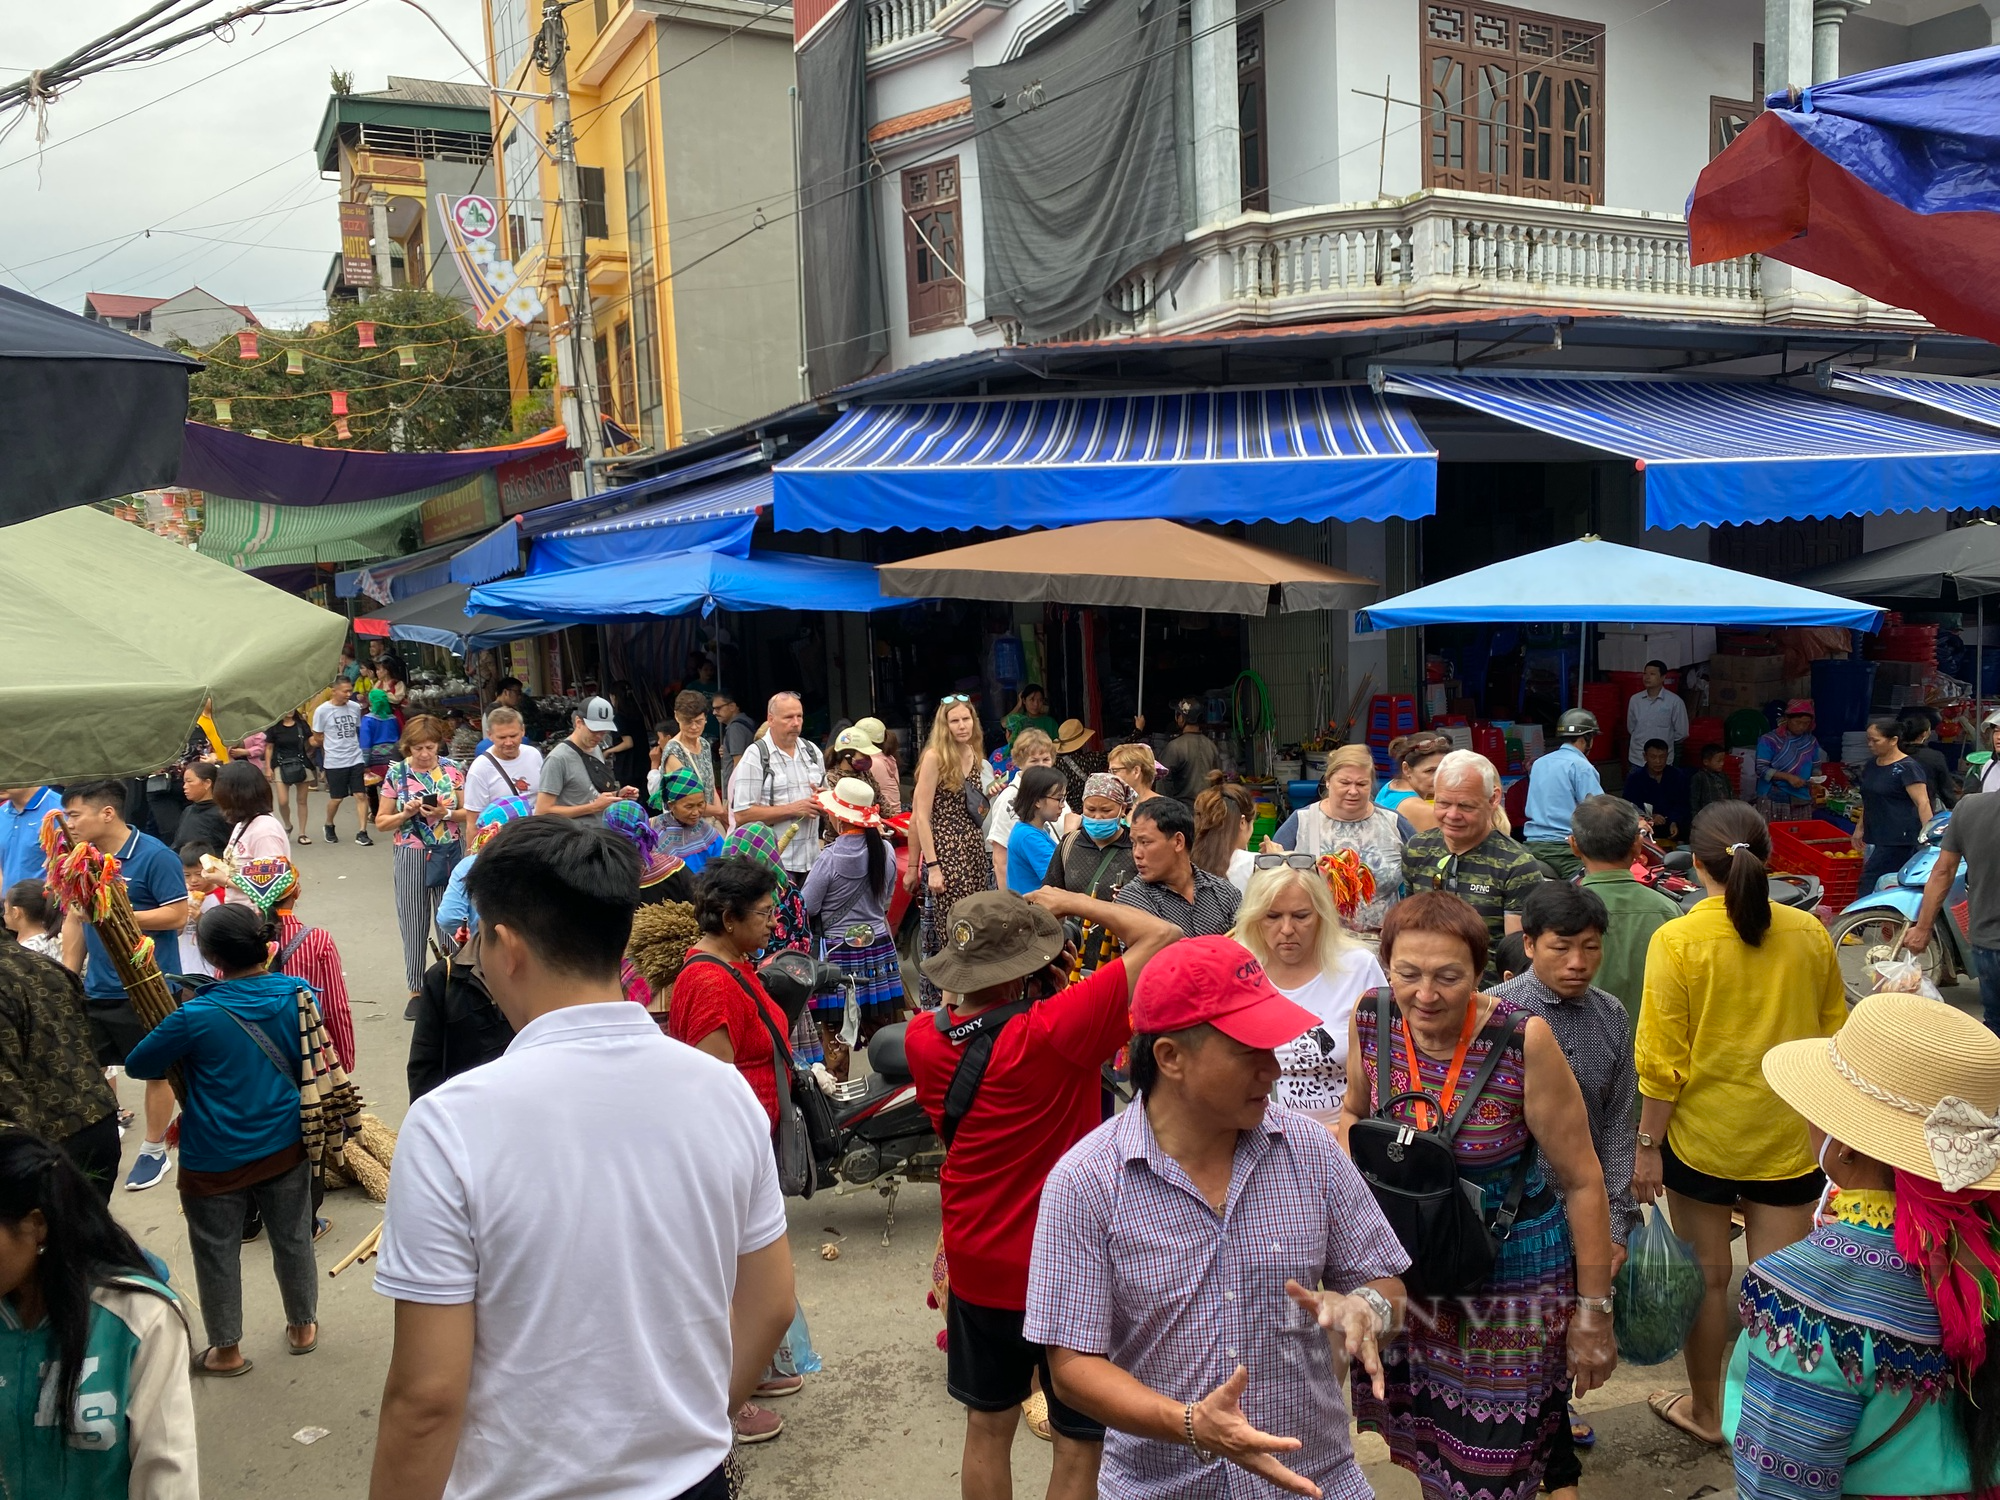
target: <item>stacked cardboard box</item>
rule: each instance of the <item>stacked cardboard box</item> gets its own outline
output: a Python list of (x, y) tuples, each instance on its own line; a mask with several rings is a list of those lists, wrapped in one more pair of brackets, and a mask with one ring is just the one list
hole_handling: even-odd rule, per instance
[(1786, 696), (1787, 686), (1781, 655), (1742, 656), (1717, 654), (1710, 658), (1708, 665), (1708, 709), (1711, 714), (1724, 717), (1742, 709), (1758, 708)]

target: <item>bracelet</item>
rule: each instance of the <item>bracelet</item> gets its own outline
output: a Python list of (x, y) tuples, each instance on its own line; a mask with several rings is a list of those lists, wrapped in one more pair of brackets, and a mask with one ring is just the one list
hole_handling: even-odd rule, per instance
[(1612, 1314), (1614, 1307), (1614, 1296), (1592, 1297), (1579, 1295), (1575, 1299), (1576, 1305), (1583, 1310), (1606, 1315)]
[(1194, 1414), (1196, 1403), (1191, 1400), (1184, 1405), (1184, 1432), (1187, 1443), (1199, 1461), (1205, 1464), (1212, 1461), (1214, 1455), (1202, 1448), (1196, 1437), (1194, 1427)]

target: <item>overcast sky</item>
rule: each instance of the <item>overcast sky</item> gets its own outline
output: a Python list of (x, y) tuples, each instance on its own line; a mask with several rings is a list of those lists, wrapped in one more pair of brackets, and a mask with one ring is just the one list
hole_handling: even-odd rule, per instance
[[(324, 307), (321, 285), (338, 242), (335, 182), (318, 177), (312, 144), (328, 98), (330, 70), (351, 71), (357, 92), (382, 88), (389, 73), (474, 82), (472, 73), (428, 20), (401, 0), (351, 0), (330, 10), (269, 18), (230, 41), (210, 40), (159, 62), (92, 76), (62, 95), (47, 111), (47, 144), (37, 153), (34, 118), (23, 120), (0, 144), (0, 281), (77, 312), (89, 290), (165, 297), (198, 284), (227, 302), (248, 304), (267, 325), (292, 325), (316, 317)], [(8, 25), (0, 31), (0, 77), (11, 82), (145, 10), (144, 0), (38, 0), (7, 5)], [(473, 58), (484, 61), (480, 0), (424, 0), (427, 8)]]

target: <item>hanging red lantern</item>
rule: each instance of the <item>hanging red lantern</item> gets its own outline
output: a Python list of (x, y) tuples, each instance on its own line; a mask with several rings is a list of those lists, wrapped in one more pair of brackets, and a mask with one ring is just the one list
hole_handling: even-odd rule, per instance
[(239, 360), (247, 362), (258, 358), (258, 335), (255, 329), (246, 329), (236, 332)]
[(356, 331), (358, 348), (373, 348), (377, 347), (375, 332), (376, 325), (371, 321), (358, 321), (353, 325)]
[(348, 414), (348, 393), (343, 390), (336, 390), (331, 393), (331, 411), (334, 416), (344, 416)]

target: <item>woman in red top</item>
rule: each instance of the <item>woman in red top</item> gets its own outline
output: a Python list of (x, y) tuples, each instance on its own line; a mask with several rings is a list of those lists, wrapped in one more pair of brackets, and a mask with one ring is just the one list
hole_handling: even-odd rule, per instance
[[(765, 993), (751, 961), (769, 942), (779, 878), (770, 867), (734, 854), (709, 861), (696, 881), (694, 910), (701, 933), (674, 982), (669, 1005), (668, 1034), (740, 1069), (776, 1128), (780, 1076), (775, 1042), (789, 1030), (781, 1008)], [(750, 1401), (734, 1414), (733, 1423), (738, 1443), (758, 1443), (777, 1437), (784, 1424), (777, 1414)], [(773, 1365), (754, 1393), (766, 1399), (795, 1395), (803, 1386), (803, 1376)]]
[(668, 1035), (739, 1067), (776, 1127), (779, 1073), (772, 1028), (782, 1037), (789, 1030), (782, 1010), (764, 991), (750, 959), (769, 943), (778, 878), (767, 868), (740, 855), (713, 859), (700, 874), (695, 891), (695, 917), (701, 933), (674, 983), (669, 1008)]

